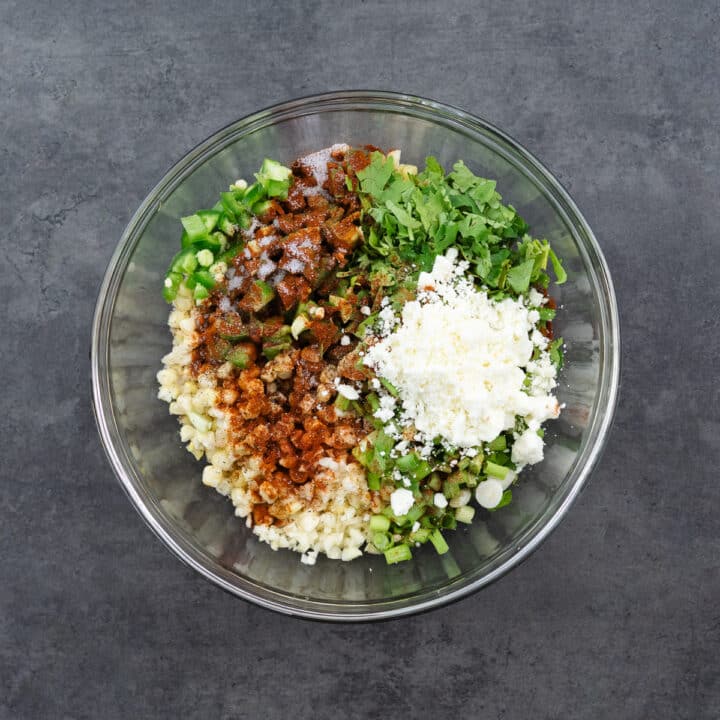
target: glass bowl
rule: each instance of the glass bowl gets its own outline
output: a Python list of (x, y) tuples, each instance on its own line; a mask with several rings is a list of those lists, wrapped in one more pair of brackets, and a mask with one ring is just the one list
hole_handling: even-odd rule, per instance
[[(488, 585), (530, 554), (556, 526), (582, 488), (605, 443), (615, 407), (619, 374), (619, 335), (617, 307), (610, 275), (593, 233), (566, 191), (537, 159), (492, 124), (450, 106), (417, 97), (385, 92), (352, 91), (318, 95), (277, 105), (231, 124), (200, 144), (175, 165), (152, 190), (130, 221), (110, 262), (98, 298), (92, 334), (92, 377), (95, 414), (102, 441), (114, 470), (128, 496), (148, 525), (176, 555), (209, 579), (233, 594), (279, 612), (326, 620), (357, 621), (400, 616), (442, 605)], [(450, 551), (439, 557), (431, 547), (417, 548), (412, 561), (389, 567), (382, 556), (365, 555), (347, 564), (320, 556), (315, 566), (302, 565), (296, 552), (275, 551), (257, 539), (233, 513), (232, 503), (201, 483), (201, 467), (180, 444), (177, 420), (157, 397), (156, 373), (172, 343), (167, 324), (169, 310), (160, 293), (166, 267), (179, 246), (179, 217), (214, 203), (220, 191), (237, 178), (251, 176), (266, 155), (285, 162), (337, 142), (402, 149), (403, 162), (419, 164), (431, 153), (447, 168), (460, 158), (476, 173), (498, 180), (498, 191), (529, 221), (533, 235), (549, 238), (568, 269), (568, 283), (551, 291), (560, 306), (555, 329), (566, 340), (566, 364), (559, 378), (558, 399), (566, 405), (559, 420), (548, 423), (545, 461), (522, 473), (512, 504), (494, 513), (478, 514), (473, 525), (446, 534)]]

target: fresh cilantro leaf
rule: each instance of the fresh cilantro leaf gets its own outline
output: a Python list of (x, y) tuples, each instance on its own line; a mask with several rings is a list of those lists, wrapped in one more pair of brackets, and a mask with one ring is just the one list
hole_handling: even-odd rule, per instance
[(357, 172), (357, 176), (360, 181), (360, 186), (362, 191), (371, 195), (376, 196), (381, 194), (395, 169), (394, 160), (390, 157), (386, 157), (381, 153), (376, 151), (371, 154), (371, 162), (367, 167)]
[(465, 194), (469, 189), (477, 184), (478, 179), (467, 167), (461, 159), (453, 165), (453, 172), (448, 175), (448, 179), (452, 182), (454, 188)]
[(564, 269), (560, 260), (551, 248), (549, 251), (549, 257), (554, 271), (556, 276), (556, 280), (557, 284), (563, 284), (567, 279), (567, 275)]
[(519, 294), (523, 294), (527, 292), (529, 287), (531, 276), (534, 266), (534, 260), (530, 259), (510, 269), (507, 274), (507, 282), (514, 291)]
[(559, 371), (563, 367), (564, 361), (564, 354), (562, 346), (563, 344), (563, 338), (557, 338), (552, 341), (548, 347), (548, 351), (551, 361)]

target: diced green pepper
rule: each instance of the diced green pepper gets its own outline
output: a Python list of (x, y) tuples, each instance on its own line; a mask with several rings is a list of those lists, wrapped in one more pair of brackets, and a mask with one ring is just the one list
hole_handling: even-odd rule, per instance
[(242, 200), (244, 206), (249, 210), (257, 203), (265, 199), (266, 195), (265, 190), (260, 183), (256, 182), (247, 188)]
[(191, 243), (202, 238), (208, 234), (208, 228), (200, 215), (196, 213), (192, 215), (183, 217), (181, 218), (181, 222)]
[(218, 226), (219, 230), (223, 232), (226, 236), (230, 237), (234, 236), (237, 230), (236, 226), (228, 216), (223, 211), (218, 222)]
[(252, 206), (252, 213), (257, 216), (261, 216), (265, 214), (272, 206), (272, 202), (268, 200), (264, 200), (256, 203)]
[(275, 296), (275, 292), (274, 288), (264, 281), (260, 280), (255, 280), (243, 299), (243, 303), (253, 312), (257, 312), (271, 302)]
[(198, 283), (193, 290), (193, 296), (196, 301), (200, 301), (209, 297), (209, 293), (208, 289)]
[(289, 342), (281, 342), (277, 344), (272, 344), (264, 345), (262, 350), (262, 354), (269, 360), (271, 360), (284, 351), (290, 348), (291, 346)]
[(186, 249), (181, 251), (172, 259), (170, 270), (176, 273), (191, 273), (197, 268), (197, 260), (195, 253), (192, 249)]
[(216, 283), (214, 278), (212, 274), (206, 269), (198, 269), (193, 273), (193, 277), (196, 283), (208, 289), (212, 289)]
[(221, 202), (224, 210), (230, 220), (237, 220), (245, 213), (244, 209), (232, 192), (223, 192), (221, 195)]
[(228, 352), (226, 359), (239, 369), (245, 369), (249, 364), (251, 359), (247, 349), (240, 347), (236, 347)]
[(215, 328), (220, 337), (232, 341), (246, 340), (249, 336), (249, 329), (248, 325), (244, 323), (239, 315), (235, 313), (226, 313), (215, 322)]
[(212, 232), (216, 227), (220, 218), (221, 213), (215, 210), (201, 210), (196, 213), (202, 220), (207, 233)]
[(182, 274), (174, 272), (169, 272), (164, 281), (163, 294), (164, 299), (168, 302), (172, 302), (175, 298), (180, 284), (183, 278)]
[(259, 172), (255, 174), (258, 182), (264, 189), (266, 193), (269, 197), (279, 197), (283, 199), (287, 196), (292, 172), (290, 168), (284, 166), (277, 161), (265, 158)]

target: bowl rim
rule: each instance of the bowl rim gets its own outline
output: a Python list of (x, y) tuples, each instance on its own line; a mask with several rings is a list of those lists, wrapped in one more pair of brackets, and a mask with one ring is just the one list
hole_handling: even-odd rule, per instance
[[(92, 324), (91, 371), (93, 410), (103, 449), (120, 484), (147, 525), (178, 558), (221, 588), (252, 603), (284, 614), (312, 619), (344, 622), (380, 620), (423, 612), (463, 598), (492, 583), (531, 555), (557, 526), (581, 491), (604, 450), (616, 409), (620, 376), (620, 339), (618, 307), (613, 284), (607, 263), (592, 230), (568, 192), (543, 163), (512, 137), (491, 123), (458, 107), (419, 96), (382, 90), (347, 90), (308, 95), (272, 105), (227, 124), (196, 145), (167, 171), (146, 196), (126, 226), (110, 259), (99, 290)], [(582, 250), (592, 254), (592, 267), (600, 296), (607, 301), (599, 305), (602, 334), (599, 389), (592, 424), (588, 431), (584, 462), (577, 464), (577, 478), (569, 486), (564, 499), (549, 516), (537, 520), (525, 530), (528, 540), (488, 573), (471, 581), (456, 580), (457, 586), (444, 592), (432, 591), (430, 596), (408, 604), (405, 596), (388, 601), (379, 599), (372, 604), (344, 603), (338, 612), (338, 604), (328, 601), (301, 599), (264, 588), (262, 596), (257, 593), (258, 586), (222, 568), (223, 572), (217, 572), (201, 563), (201, 558), (163, 526), (128, 475), (129, 458), (125, 448), (118, 447), (113, 438), (113, 428), (117, 429), (111, 399), (109, 376), (109, 320), (127, 263), (127, 259), (147, 221), (175, 187), (216, 145), (224, 147), (235, 133), (245, 133), (255, 124), (281, 121), (284, 116), (297, 117), (297, 110), (317, 111), (328, 105), (337, 105), (340, 111), (348, 103), (355, 105), (365, 103), (396, 112), (411, 111), (439, 116), (468, 131), (490, 136), (522, 160), (523, 172), (532, 171), (553, 194), (553, 203), (569, 217), (569, 225), (583, 234)], [(230, 578), (242, 580), (248, 587), (241, 587)]]

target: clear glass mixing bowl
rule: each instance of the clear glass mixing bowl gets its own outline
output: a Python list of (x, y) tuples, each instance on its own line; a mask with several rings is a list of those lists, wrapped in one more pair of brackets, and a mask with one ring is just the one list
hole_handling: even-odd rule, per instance
[[(567, 193), (539, 161), (496, 127), (461, 110), (425, 99), (392, 93), (353, 91), (314, 96), (274, 106), (224, 128), (191, 151), (164, 176), (133, 216), (110, 262), (99, 294), (92, 335), (92, 376), (95, 412), (103, 444), (114, 470), (135, 507), (160, 539), (191, 567), (233, 594), (277, 611), (326, 620), (368, 620), (404, 615), (447, 603), (485, 586), (527, 557), (556, 526), (582, 488), (604, 445), (615, 407), (619, 374), (619, 336), (617, 306), (610, 275), (593, 233)], [(522, 474), (512, 504), (446, 536), (451, 550), (441, 557), (430, 547), (418, 549), (410, 562), (387, 567), (382, 556), (365, 556), (348, 563), (319, 558), (315, 566), (302, 565), (296, 553), (273, 550), (258, 541), (234, 513), (230, 502), (200, 483), (201, 467), (181, 445), (176, 419), (168, 414), (166, 403), (156, 400), (156, 373), (171, 341), (167, 326), (168, 308), (160, 294), (165, 270), (179, 243), (179, 217), (215, 203), (218, 193), (238, 177), (250, 177), (266, 155), (285, 162), (336, 142), (402, 149), (403, 162), (421, 164), (426, 154), (434, 154), (446, 168), (461, 157), (477, 174), (497, 179), (499, 192), (529, 221), (534, 235), (549, 238), (568, 268), (568, 283), (551, 291), (561, 306), (555, 327), (567, 344), (567, 363), (560, 376), (558, 396), (565, 407), (560, 419), (548, 424), (545, 461)]]

